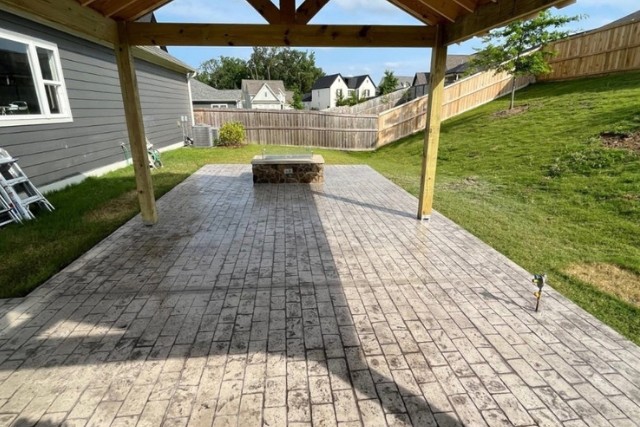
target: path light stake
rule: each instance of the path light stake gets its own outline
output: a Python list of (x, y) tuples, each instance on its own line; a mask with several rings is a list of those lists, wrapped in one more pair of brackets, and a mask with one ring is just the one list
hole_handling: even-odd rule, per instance
[(532, 280), (533, 283), (538, 287), (538, 291), (533, 293), (536, 298), (536, 304), (535, 311), (538, 312), (539, 308), (540, 301), (542, 294), (542, 290), (545, 284), (546, 280), (546, 274), (538, 275), (540, 274), (535, 274), (533, 279)]

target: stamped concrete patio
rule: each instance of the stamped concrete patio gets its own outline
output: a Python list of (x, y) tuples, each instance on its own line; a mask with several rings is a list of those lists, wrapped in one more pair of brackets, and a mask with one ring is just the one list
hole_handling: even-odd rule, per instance
[(456, 425), (633, 426), (640, 421), (640, 349), (549, 288), (539, 313), (533, 312), (531, 275), (439, 214), (427, 225), (414, 220), (417, 200), (366, 166), (327, 166), (325, 185), (253, 185), (249, 166), (206, 166), (159, 201), (161, 225), (147, 229), (135, 218), (26, 298), (0, 301), (0, 424), (52, 426), (344, 426), (451, 426)]

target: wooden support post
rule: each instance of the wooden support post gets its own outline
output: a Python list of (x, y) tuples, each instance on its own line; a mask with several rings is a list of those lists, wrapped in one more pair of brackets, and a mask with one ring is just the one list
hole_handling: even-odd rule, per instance
[(123, 101), (132, 159), (134, 167), (138, 197), (143, 223), (150, 226), (158, 222), (153, 186), (146, 145), (145, 131), (132, 50), (127, 34), (126, 22), (118, 22), (118, 38), (115, 48), (115, 52)]
[(417, 217), (421, 220), (429, 219), (432, 211), (438, 149), (439, 142), (444, 89), (444, 84), (446, 69), (447, 47), (444, 43), (444, 30), (442, 26), (438, 26), (436, 33), (436, 41), (432, 51), (429, 92), (427, 103), (427, 117), (423, 155), (420, 193), (419, 198), (419, 208)]

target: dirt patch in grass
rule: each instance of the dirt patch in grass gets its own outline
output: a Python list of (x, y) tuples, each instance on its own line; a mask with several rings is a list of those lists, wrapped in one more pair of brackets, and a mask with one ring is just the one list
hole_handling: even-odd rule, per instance
[(640, 275), (611, 264), (601, 263), (595, 263), (593, 264), (579, 264), (573, 265), (565, 270), (566, 273), (582, 281), (592, 284), (604, 292), (612, 294), (629, 303), (640, 308)]
[(493, 117), (499, 118), (503, 118), (521, 114), (529, 110), (529, 105), (527, 104), (523, 104), (525, 105), (516, 106), (515, 105), (513, 109), (502, 110), (498, 111), (493, 114)]
[(603, 145), (608, 148), (625, 149), (640, 154), (640, 130), (635, 132), (631, 133), (604, 132), (600, 134), (600, 138)]
[(109, 222), (115, 220), (120, 220), (129, 215), (132, 210), (137, 209), (137, 194), (136, 190), (131, 190), (114, 199), (109, 201), (89, 212), (85, 216), (85, 220), (89, 222)]

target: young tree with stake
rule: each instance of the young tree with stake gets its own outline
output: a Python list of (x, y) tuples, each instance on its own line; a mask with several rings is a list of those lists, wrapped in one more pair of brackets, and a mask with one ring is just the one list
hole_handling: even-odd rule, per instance
[(478, 50), (470, 65), (470, 70), (492, 69), (496, 72), (506, 72), (512, 76), (511, 100), (509, 110), (514, 108), (516, 84), (516, 79), (521, 76), (547, 74), (552, 70), (548, 62), (556, 53), (545, 48), (548, 44), (568, 36), (570, 31), (560, 29), (568, 23), (579, 20), (583, 16), (553, 16), (548, 10), (538, 14), (534, 19), (516, 21), (502, 28), (490, 31), (483, 39), (485, 47)]

